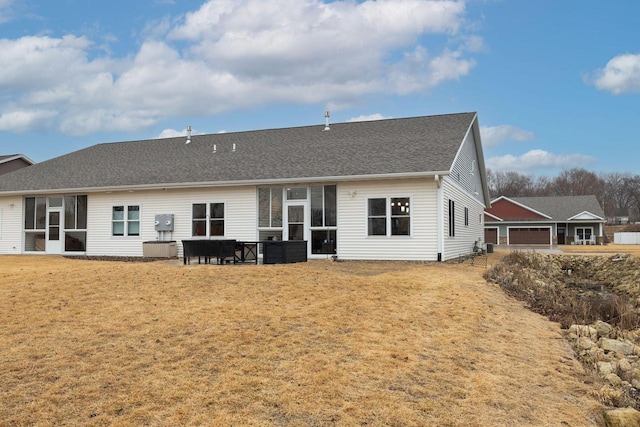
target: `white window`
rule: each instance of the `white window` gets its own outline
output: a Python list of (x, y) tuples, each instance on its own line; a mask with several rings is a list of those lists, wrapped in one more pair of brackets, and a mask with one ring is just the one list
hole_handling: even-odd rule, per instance
[(411, 223), (411, 202), (409, 197), (393, 197), (389, 198), (372, 198), (368, 199), (367, 211), (368, 221), (368, 236), (391, 236), (410, 235)]
[(470, 208), (466, 207), (464, 209), (464, 225), (467, 226), (469, 225), (469, 209)]
[(593, 235), (593, 228), (591, 227), (577, 227), (576, 230), (576, 237), (577, 235), (579, 241), (586, 241), (590, 240), (592, 235)]
[(130, 236), (140, 236), (140, 205), (119, 205), (112, 207), (112, 236), (121, 236), (125, 237)]
[(258, 224), (259, 240), (268, 240), (273, 239), (278, 240), (282, 240), (283, 232), (283, 194), (284, 188), (280, 186), (278, 187), (264, 187), (258, 189)]

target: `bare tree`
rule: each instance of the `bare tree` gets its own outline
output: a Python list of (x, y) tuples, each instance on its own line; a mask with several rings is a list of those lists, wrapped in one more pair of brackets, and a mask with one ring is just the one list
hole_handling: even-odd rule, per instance
[(487, 178), (490, 194), (492, 198), (500, 196), (513, 197), (533, 196), (536, 191), (536, 187), (533, 180), (530, 176), (511, 171), (507, 172), (494, 172), (490, 170), (487, 170)]
[(605, 182), (594, 173), (581, 168), (573, 168), (573, 169), (562, 171), (556, 178), (551, 181), (551, 187), (552, 195), (562, 196), (581, 195), (595, 195), (601, 206), (604, 206), (606, 197)]
[(605, 200), (603, 206), (605, 212), (608, 217), (616, 217), (619, 211), (624, 211), (628, 213), (633, 204), (632, 187), (633, 189), (633, 176), (628, 173), (622, 173), (615, 172), (611, 173), (602, 174), (601, 177), (605, 184)]
[(630, 214), (630, 222), (636, 222), (640, 221), (640, 175), (636, 175), (632, 177), (629, 177), (626, 181), (625, 187), (629, 194), (630, 200), (629, 206)]
[(491, 199), (499, 196), (514, 197), (547, 196), (595, 195), (598, 201), (603, 208), (607, 217), (614, 217), (619, 210), (623, 210), (629, 213), (631, 221), (640, 221), (640, 175), (632, 175), (628, 173), (603, 173), (599, 175), (581, 168), (574, 168), (563, 172), (552, 178), (542, 176), (537, 178), (511, 171), (505, 172), (487, 170), (487, 179)]

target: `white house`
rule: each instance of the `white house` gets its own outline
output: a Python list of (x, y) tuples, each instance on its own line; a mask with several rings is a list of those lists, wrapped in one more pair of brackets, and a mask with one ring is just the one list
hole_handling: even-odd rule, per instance
[[(445, 115), (194, 136), (152, 140), (100, 144), (3, 175), (0, 181), (0, 254), (80, 254), (92, 256), (142, 256), (143, 241), (174, 240), (181, 252), (181, 239), (235, 239), (240, 241), (281, 240), (306, 240), (309, 258), (326, 257), (327, 242), (339, 259), (442, 261), (470, 252), (475, 241), (484, 239), (483, 212), (489, 205), (484, 162), (476, 112)], [(172, 222), (167, 231), (156, 231), (158, 218)]]

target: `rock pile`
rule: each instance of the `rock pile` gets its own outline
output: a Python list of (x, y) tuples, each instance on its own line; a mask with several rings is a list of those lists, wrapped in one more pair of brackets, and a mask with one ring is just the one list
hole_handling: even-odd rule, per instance
[[(619, 332), (614, 333), (614, 328), (606, 322), (598, 321), (592, 325), (572, 325), (568, 330), (568, 336), (582, 361), (595, 367), (602, 378), (614, 386), (622, 386), (640, 390), (640, 348), (637, 344), (639, 331)], [(621, 337), (613, 336), (622, 333)]]
[[(607, 420), (608, 426), (640, 426), (636, 421), (640, 413), (633, 408), (640, 409), (640, 258), (625, 255), (601, 256), (559, 256), (515, 251), (505, 257), (502, 262), (486, 272), (484, 276), (488, 281), (499, 284), (505, 292), (523, 301), (531, 309), (561, 324), (573, 346), (579, 359), (587, 366), (592, 367), (604, 381), (605, 385), (593, 394), (608, 407), (632, 407), (611, 414), (611, 421)], [(631, 415), (631, 424), (618, 423), (612, 419)]]

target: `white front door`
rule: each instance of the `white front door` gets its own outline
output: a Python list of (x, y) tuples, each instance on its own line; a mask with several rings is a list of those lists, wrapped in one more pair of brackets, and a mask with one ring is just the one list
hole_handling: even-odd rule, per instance
[(63, 218), (62, 209), (58, 208), (54, 209), (50, 208), (47, 213), (47, 223), (46, 244), (45, 246), (47, 254), (62, 254), (62, 219)]

